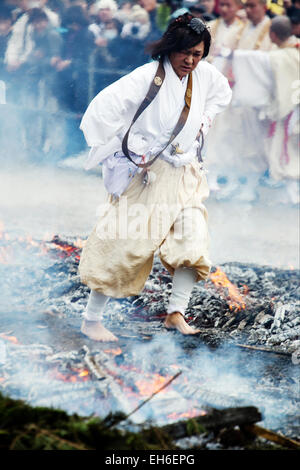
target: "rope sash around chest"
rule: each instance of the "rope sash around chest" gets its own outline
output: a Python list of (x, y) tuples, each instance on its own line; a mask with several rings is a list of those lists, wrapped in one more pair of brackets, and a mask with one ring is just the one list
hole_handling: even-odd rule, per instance
[(177, 123), (169, 140), (162, 150), (157, 154), (152, 159), (147, 162), (143, 163), (137, 163), (130, 157), (128, 147), (128, 138), (131, 128), (135, 122), (141, 114), (149, 105), (153, 100), (157, 94), (161, 87), (165, 77), (165, 71), (162, 62), (160, 62), (155, 76), (151, 84), (147, 94), (145, 98), (136, 112), (134, 116), (131, 124), (123, 139), (122, 144), (122, 150), (125, 156), (133, 163), (138, 167), (147, 169), (146, 168), (153, 164), (154, 162), (170, 144), (180, 132), (184, 126), (188, 117), (189, 112), (191, 104), (192, 90), (192, 73), (189, 74), (189, 76), (185, 96), (185, 104), (182, 111)]

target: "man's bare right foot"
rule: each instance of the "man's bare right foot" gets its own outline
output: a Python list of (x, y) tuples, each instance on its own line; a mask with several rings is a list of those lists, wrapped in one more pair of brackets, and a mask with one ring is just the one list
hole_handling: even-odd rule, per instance
[(101, 322), (97, 321), (95, 321), (83, 320), (83, 322), (81, 326), (81, 332), (92, 340), (105, 342), (114, 341), (118, 341), (118, 338), (112, 333), (103, 326)]
[(183, 316), (180, 312), (174, 312), (172, 313), (167, 315), (166, 319), (164, 323), (164, 326), (169, 329), (176, 329), (181, 333), (185, 335), (193, 335), (201, 332), (200, 331), (200, 330), (195, 329), (188, 325), (185, 320)]

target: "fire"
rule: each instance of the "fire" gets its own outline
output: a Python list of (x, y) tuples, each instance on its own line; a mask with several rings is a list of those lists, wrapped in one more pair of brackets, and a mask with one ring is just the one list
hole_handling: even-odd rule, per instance
[(111, 354), (115, 356), (122, 354), (122, 349), (120, 348), (116, 348), (114, 349), (107, 349), (103, 351), (106, 353)]
[(55, 379), (60, 380), (66, 382), (70, 382), (74, 383), (80, 381), (85, 381), (89, 380), (89, 372), (87, 369), (70, 371), (70, 373), (64, 374), (60, 372), (60, 371), (56, 369), (52, 374)]
[(135, 383), (139, 391), (142, 396), (148, 396), (154, 393), (167, 382), (168, 378), (155, 373), (148, 379), (138, 380)]
[(0, 333), (0, 337), (11, 342), (15, 344), (20, 344), (18, 340), (15, 336), (10, 336), (4, 333)]
[(47, 254), (53, 247), (59, 253), (61, 253), (61, 257), (68, 257), (73, 254), (78, 261), (80, 258), (80, 251), (86, 242), (78, 237), (74, 242), (70, 243), (63, 241), (56, 235), (51, 235), (48, 233), (44, 234), (43, 240), (34, 240), (31, 234), (24, 235), (20, 235), (14, 238), (5, 232), (4, 224), (0, 220), (0, 240), (5, 243), (5, 241), (10, 242), (9, 246), (4, 245), (0, 247), (0, 263), (5, 264), (9, 264), (13, 261), (14, 249), (13, 243), (17, 242), (23, 246), (21, 247), (29, 251), (32, 247), (36, 249), (36, 255), (39, 256)]
[(168, 419), (176, 420), (188, 418), (193, 418), (199, 416), (203, 416), (207, 414), (204, 410), (200, 410), (195, 408), (193, 408), (187, 412), (179, 413), (174, 412), (168, 415), (167, 416)]
[[(210, 277), (213, 283), (219, 288), (224, 288), (228, 291), (227, 297), (226, 295), (229, 305), (230, 310), (240, 310), (241, 308), (245, 309), (246, 305), (243, 297), (236, 286), (230, 282), (225, 273), (218, 266), (217, 269), (214, 273), (210, 273)], [(246, 285), (243, 289), (245, 290)]]

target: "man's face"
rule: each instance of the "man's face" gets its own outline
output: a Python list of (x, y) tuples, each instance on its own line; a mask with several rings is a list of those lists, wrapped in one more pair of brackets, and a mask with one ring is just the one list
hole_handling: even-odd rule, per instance
[(262, 3), (258, 0), (247, 0), (245, 4), (245, 8), (248, 19), (255, 25), (259, 23), (264, 17), (266, 12), (267, 6)]
[(219, 3), (219, 11), (220, 15), (224, 20), (224, 21), (229, 23), (235, 19), (236, 14), (239, 9), (239, 7), (236, 1), (234, 0), (220, 0)]
[(47, 29), (48, 25), (48, 21), (46, 20), (38, 20), (40, 21), (33, 22), (32, 25), (35, 31), (39, 34), (41, 34)]
[(107, 23), (111, 21), (113, 16), (112, 11), (110, 8), (101, 8), (98, 12), (98, 16), (103, 23)]
[(202, 42), (193, 47), (189, 49), (178, 52), (172, 52), (169, 58), (172, 66), (175, 72), (180, 79), (187, 75), (195, 69), (203, 56), (204, 52), (204, 42)]

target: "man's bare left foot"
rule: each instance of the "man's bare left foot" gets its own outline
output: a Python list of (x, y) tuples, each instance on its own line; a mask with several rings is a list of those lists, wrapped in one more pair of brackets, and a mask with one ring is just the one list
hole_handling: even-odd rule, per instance
[(201, 332), (200, 331), (200, 330), (195, 329), (188, 325), (185, 320), (183, 316), (180, 312), (173, 312), (175, 313), (168, 314), (164, 323), (164, 326), (169, 329), (176, 329), (181, 333), (185, 335), (193, 335)]
[(101, 322), (97, 321), (93, 321), (83, 320), (83, 322), (81, 326), (81, 332), (87, 336), (91, 339), (97, 341), (107, 342), (112, 341), (118, 341), (118, 338), (112, 333), (103, 326)]

